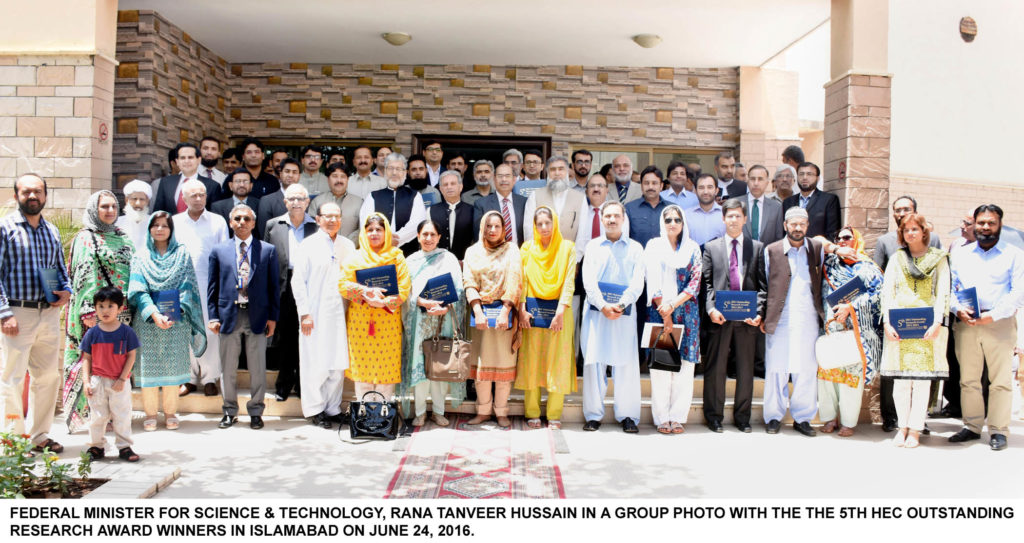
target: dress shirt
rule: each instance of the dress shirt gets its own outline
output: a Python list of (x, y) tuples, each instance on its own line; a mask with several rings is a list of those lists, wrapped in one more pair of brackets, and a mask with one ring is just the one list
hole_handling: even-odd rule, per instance
[(585, 195), (586, 189), (586, 184), (582, 185), (579, 184), (575, 179), (571, 179), (570, 182), (572, 190), (573, 189), (584, 193)]
[(718, 185), (721, 194), (723, 198), (727, 197), (728, 193), (728, 189), (734, 181), (734, 179), (731, 179), (727, 182), (718, 179)]
[(426, 164), (426, 168), (428, 173), (429, 180), (432, 187), (436, 187), (439, 183), (439, 179), (441, 171), (441, 167), (439, 163), (436, 170), (431, 168), (430, 164)]
[[(600, 218), (600, 207), (595, 208), (587, 200), (585, 213), (581, 215), (581, 220), (575, 241), (577, 257), (577, 261), (580, 262), (585, 255), (586, 248), (591, 240), (596, 238), (592, 237), (592, 231), (594, 216), (597, 213), (600, 233), (600, 237), (605, 235), (605, 228)], [(625, 239), (629, 239), (629, 222), (624, 218), (622, 226), (622, 235)]]
[[(1013, 317), (1015, 312), (1024, 305), (1024, 251), (1001, 239), (996, 245), (987, 251), (981, 248), (976, 242), (968, 244), (956, 250), (951, 256), (952, 287), (954, 292), (972, 287), (976, 288), (979, 307), (979, 311), (988, 311), (992, 318), (996, 320)], [(963, 308), (954, 295), (950, 299), (953, 312), (958, 311)]]
[(659, 236), (661, 227), (660, 223), (662, 211), (669, 205), (659, 197), (658, 201), (653, 207), (644, 197), (625, 204), (626, 214), (629, 221), (629, 237), (639, 243), (644, 248), (648, 241)]
[(36, 274), (38, 268), (52, 268), (56, 270), (63, 291), (74, 292), (67, 274), (63, 249), (57, 228), (40, 216), (40, 225), (34, 229), (18, 209), (0, 219), (0, 281), (0, 318), (11, 317), (13, 313), (9, 305), (9, 300), (34, 301), (41, 301), (45, 299), (45, 294)]
[[(486, 196), (486, 195), (480, 192), (479, 187), (475, 187), (465, 193), (461, 195), (461, 200), (469, 205), (475, 205), (476, 201)], [(488, 195), (494, 192), (494, 189), (492, 189), (486, 194)]]
[(684, 211), (686, 223), (690, 233), (690, 237), (699, 245), (702, 246), (708, 241), (725, 235), (725, 227), (723, 219), (721, 205), (714, 203), (709, 211), (705, 211), (699, 205)]
[(199, 284), (203, 286), (200, 290), (202, 300), (206, 300), (207, 293), (205, 286), (208, 280), (209, 264), (209, 256), (215, 246), (229, 238), (227, 223), (221, 215), (204, 210), (198, 219), (192, 219), (187, 211), (173, 216), (172, 220), (175, 228), (174, 236), (177, 241), (186, 247), (191, 256)]
[(359, 176), (357, 172), (351, 175), (348, 181), (347, 192), (360, 197), (361, 199), (366, 200), (371, 192), (382, 189), (387, 187), (387, 182), (385, 178), (374, 174), (364, 177)]
[(289, 262), (289, 269), (293, 269), (298, 262), (299, 256), (299, 245), (305, 238), (305, 224), (316, 224), (315, 220), (311, 218), (308, 214), (304, 214), (304, 218), (297, 228), (292, 222), (290, 218), (285, 218), (289, 228), (289, 248), (288, 252)]
[(185, 183), (190, 180), (198, 180), (198, 172), (190, 177), (186, 177), (183, 173), (179, 175), (179, 181), (175, 189), (174, 195), (174, 199), (172, 203), (176, 207), (178, 200), (182, 193), (182, 188)]
[(809, 202), (810, 197), (814, 195), (817, 189), (811, 191), (810, 195), (805, 197), (802, 192), (799, 195), (799, 207), (806, 209)]
[(737, 241), (736, 249), (737, 253), (737, 265), (738, 273), (741, 279), (741, 286), (744, 275), (743, 254), (743, 249), (744, 237), (742, 233), (737, 237), (733, 238), (727, 234), (725, 236), (727, 255), (727, 262), (731, 262), (731, 256), (733, 245), (733, 239)]
[(299, 183), (303, 185), (307, 190), (311, 198), (315, 196), (329, 191), (329, 183), (327, 177), (322, 173), (318, 171), (311, 175), (310, 175), (304, 171), (300, 176)]
[[(226, 172), (223, 172), (216, 168), (208, 168), (204, 166), (200, 165), (198, 170), (198, 174), (209, 178), (213, 180), (219, 184), (217, 185), (222, 185), (227, 176)], [(225, 189), (228, 187), (224, 187)]]
[(684, 189), (677, 195), (671, 187), (660, 193), (661, 198), (669, 204), (679, 206), (683, 211), (699, 205), (699, 201), (694, 193)]
[[(502, 213), (502, 209), (507, 206), (510, 221), (509, 222), (509, 227), (511, 230), (512, 242), (518, 246), (520, 241), (517, 235), (517, 220), (511, 191), (507, 196), (503, 196), (499, 193), (495, 193), (498, 199), (499, 204), (498, 213)], [(528, 239), (532, 238), (532, 230), (530, 236), (526, 238)], [(524, 238), (527, 235), (524, 228)], [(524, 212), (524, 221), (526, 216)]]
[[(396, 230), (394, 229), (395, 215), (395, 210), (393, 209), (391, 217), (388, 218), (393, 232), (393, 236), (399, 240), (398, 246), (400, 247), (417, 238), (416, 229), (419, 223), (428, 218), (428, 216), (420, 192), (415, 192), (414, 198), (409, 220), (404, 226)], [(363, 201), (359, 214), (360, 220), (359, 219), (360, 228), (365, 222), (367, 217), (371, 214), (375, 212), (375, 203), (372, 196), (368, 196)], [(391, 190), (393, 199), (395, 191)]]
[[(808, 243), (805, 239), (802, 245), (798, 247), (793, 246), (791, 241), (787, 238), (783, 238), (786, 240), (786, 253), (789, 263), (791, 275), (800, 275), (805, 278), (808, 276), (807, 251)], [(768, 246), (765, 246), (764, 251), (765, 273), (766, 278), (770, 275), (770, 262), (768, 250)], [(825, 253), (823, 243), (819, 256), (819, 262), (824, 262)]]

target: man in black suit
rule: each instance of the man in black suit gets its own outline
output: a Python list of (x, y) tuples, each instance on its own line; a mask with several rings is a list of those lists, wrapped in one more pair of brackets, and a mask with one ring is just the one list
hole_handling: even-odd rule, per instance
[(474, 241), (474, 234), (473, 207), (461, 200), (462, 184), (462, 176), (457, 169), (451, 169), (441, 173), (439, 186), (443, 199), (441, 203), (429, 207), (429, 215), (432, 220), (439, 225), (440, 240), (438, 246), (451, 251), (460, 262), (464, 259), (465, 251)]
[(263, 163), (265, 158), (265, 148), (261, 141), (255, 138), (246, 138), (238, 147), (242, 155), (242, 161), (244, 166), (251, 174), (253, 181), (252, 195), (257, 198), (262, 198), (281, 189), (279, 180), (273, 176), (263, 171)]
[(527, 198), (513, 193), (513, 189), (516, 181), (512, 167), (506, 164), (496, 166), (494, 179), (496, 190), (487, 196), (480, 199), (474, 204), (473, 224), (474, 242), (479, 238), (479, 228), (483, 215), (489, 211), (496, 211), (504, 215), (507, 213), (512, 224), (506, 226), (506, 239), (515, 242), (518, 247), (524, 243), (524, 215)]
[[(279, 325), (267, 355), (268, 366), (277, 368), (279, 372), (276, 383), (276, 400), (286, 401), (294, 387), (298, 394), (299, 379), (298, 350), (298, 340), (299, 324), (297, 309), (291, 287), (291, 276), (298, 253), (298, 245), (307, 237), (316, 233), (318, 225), (306, 212), (310, 201), (307, 188), (300, 183), (293, 183), (285, 190), (287, 213), (267, 221), (264, 241), (274, 245), (278, 258), (279, 291), (281, 292)], [(291, 241), (295, 241), (296, 245), (292, 246)]]
[[(730, 353), (735, 352), (736, 372), (735, 406), (733, 418), (737, 428), (746, 433), (751, 431), (750, 421), (753, 387), (754, 358), (758, 331), (765, 309), (767, 286), (764, 263), (764, 245), (744, 234), (744, 226), (747, 220), (745, 206), (741, 199), (730, 199), (723, 204), (723, 212), (727, 235), (707, 242), (704, 247), (702, 273), (707, 303), (706, 309), (711, 321), (708, 335), (710, 343), (704, 376), (704, 415), (707, 426), (714, 432), (722, 432), (725, 398), (726, 368)], [(727, 290), (757, 291), (757, 317), (740, 321), (728, 321), (715, 306), (717, 292)]]
[(279, 188), (272, 193), (260, 197), (259, 207), (257, 213), (257, 220), (256, 231), (258, 236), (264, 236), (266, 232), (266, 223), (271, 219), (286, 214), (288, 210), (285, 201), (285, 192), (287, 188), (299, 182), (301, 175), (301, 168), (298, 162), (291, 158), (284, 158), (278, 166), (277, 174), (280, 180)]
[(232, 172), (229, 172), (225, 180), (224, 187), (229, 191), (230, 197), (213, 203), (210, 210), (224, 217), (226, 223), (230, 223), (230, 212), (237, 204), (244, 204), (255, 210), (259, 208), (259, 199), (255, 197), (251, 196), (252, 181), (251, 174), (242, 167)]
[(741, 196), (747, 193), (747, 185), (744, 181), (736, 180), (734, 177), (736, 161), (732, 151), (724, 151), (715, 156), (714, 161), (719, 190), (719, 196), (720, 200), (724, 200)]
[(220, 187), (213, 179), (198, 175), (199, 159), (199, 150), (195, 144), (185, 142), (177, 145), (173, 151), (176, 157), (175, 161), (180, 173), (167, 176), (159, 179), (152, 207), (153, 212), (160, 211), (165, 211), (173, 215), (183, 212), (188, 208), (182, 192), (182, 187), (187, 180), (198, 179), (206, 186), (207, 194), (207, 209), (211, 209), (212, 202), (219, 199)]
[(803, 162), (797, 170), (797, 182), (800, 192), (785, 199), (783, 203), (783, 216), (789, 208), (796, 206), (803, 208), (807, 211), (809, 218), (806, 237), (824, 236), (828, 241), (834, 241), (841, 227), (841, 212), (839, 199), (836, 195), (817, 190), (817, 184), (821, 169), (815, 164), (808, 162)]

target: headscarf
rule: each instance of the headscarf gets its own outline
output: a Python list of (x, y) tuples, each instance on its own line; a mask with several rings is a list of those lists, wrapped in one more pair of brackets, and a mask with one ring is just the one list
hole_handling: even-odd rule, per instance
[(516, 244), (507, 242), (502, 235), (499, 246), (488, 247), (485, 236), (485, 227), (491, 216), (495, 216), (504, 224), (501, 214), (497, 211), (491, 210), (482, 215), (478, 242), (468, 248), (465, 256), (463, 282), (467, 291), (474, 289), (484, 303), (490, 303), (495, 300), (502, 299), (518, 304), (522, 286), (521, 277), (522, 260)]
[(486, 225), (490, 216), (496, 216), (501, 220), (504, 231), (505, 224), (504, 219), (500, 212), (493, 210), (487, 212), (482, 216), (479, 228), (479, 244), (489, 253), (501, 251), (508, 245), (508, 243), (503, 234), (499, 239), (499, 244), (493, 248), (488, 245), (485, 234), (486, 230)]
[(527, 290), (535, 296), (542, 299), (559, 299), (564, 283), (567, 278), (569, 261), (574, 255), (575, 247), (573, 242), (565, 240), (560, 232), (558, 215), (548, 206), (539, 206), (536, 211), (547, 210), (552, 218), (552, 232), (550, 242), (544, 247), (534, 219), (533, 222), (533, 240), (525, 244), (521, 250), (524, 276)]
[(353, 271), (387, 265), (394, 264), (398, 256), (403, 256), (402, 250), (392, 245), (393, 233), (388, 219), (382, 213), (373, 213), (369, 217), (378, 217), (384, 223), (384, 241), (380, 252), (374, 251), (368, 238), (365, 222), (360, 231), (358, 249), (352, 256), (347, 259), (345, 267)]
[(85, 213), (82, 220), (84, 226), (87, 230), (98, 233), (112, 232), (116, 230), (115, 224), (105, 224), (99, 217), (99, 204), (101, 197), (108, 196), (118, 202), (116, 197), (110, 190), (102, 190), (92, 194), (87, 203), (85, 209)]
[(866, 261), (873, 262), (873, 261), (867, 254), (865, 250), (865, 240), (861, 232), (849, 225), (847, 225), (840, 229), (840, 233), (845, 230), (849, 230), (852, 234), (854, 239), (854, 243), (853, 248), (855, 252), (854, 257), (850, 259), (844, 258), (842, 259), (845, 264), (852, 266), (858, 262)]

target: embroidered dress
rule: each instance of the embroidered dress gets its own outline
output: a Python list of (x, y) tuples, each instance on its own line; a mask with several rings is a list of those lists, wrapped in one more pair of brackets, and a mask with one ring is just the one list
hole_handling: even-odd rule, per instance
[[(826, 255), (824, 266), (824, 279), (822, 287), (822, 297), (829, 331), (834, 332), (852, 328), (860, 339), (861, 362), (853, 365), (826, 370), (819, 368), (817, 374), (818, 379), (857, 388), (862, 383), (866, 385), (871, 383), (879, 365), (882, 351), (882, 340), (880, 300), (883, 281), (883, 276), (875, 263), (868, 259), (860, 259), (851, 265), (835, 254)], [(851, 301), (854, 312), (851, 319), (844, 326), (832, 321), (834, 314), (826, 299), (830, 295), (837, 289), (858, 276), (868, 289)]]
[[(697, 364), (700, 360), (699, 337), (699, 329), (700, 317), (696, 294), (700, 284), (702, 265), (701, 257), (699, 252), (691, 253), (691, 261), (687, 266), (675, 269), (676, 287), (679, 292), (685, 291), (690, 292), (693, 296), (674, 310), (672, 316), (673, 324), (683, 324), (684, 330), (680, 351), (681, 359), (686, 362)], [(647, 322), (662, 324), (663, 320), (654, 305), (648, 305)]]
[[(941, 323), (949, 311), (950, 275), (947, 252), (931, 247), (926, 254), (919, 258), (913, 258), (906, 249), (902, 247), (890, 261), (886, 270), (881, 302), (883, 321), (888, 322), (890, 308), (934, 307), (934, 322)], [(948, 364), (946, 358), (946, 348), (949, 329), (940, 325), (938, 337), (932, 341), (921, 339), (903, 339), (899, 341), (886, 340), (883, 349), (883, 360), (881, 372), (883, 376), (905, 379), (940, 379), (948, 377)]]

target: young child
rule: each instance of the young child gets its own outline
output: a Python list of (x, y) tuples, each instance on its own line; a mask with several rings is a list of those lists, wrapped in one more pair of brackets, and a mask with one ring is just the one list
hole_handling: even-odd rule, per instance
[(140, 342), (132, 328), (121, 323), (117, 318), (125, 303), (124, 293), (116, 287), (103, 287), (93, 297), (98, 324), (87, 331), (80, 345), (83, 358), (82, 373), (91, 414), (89, 427), (90, 435), (90, 446), (87, 451), (93, 461), (104, 457), (105, 439), (104, 434), (108, 420), (112, 422), (120, 459), (136, 463), (140, 458), (131, 448), (131, 388), (128, 382)]

